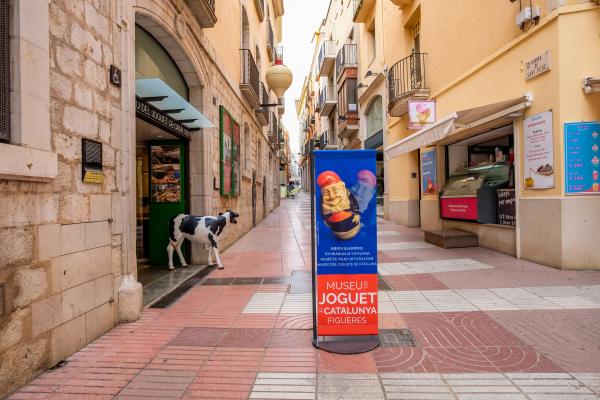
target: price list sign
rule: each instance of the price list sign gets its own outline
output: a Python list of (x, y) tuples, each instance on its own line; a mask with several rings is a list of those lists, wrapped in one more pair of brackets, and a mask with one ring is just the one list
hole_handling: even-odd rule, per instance
[(564, 124), (565, 146), (565, 193), (573, 195), (582, 194), (600, 194), (600, 122), (582, 122), (580, 123), (568, 123)]

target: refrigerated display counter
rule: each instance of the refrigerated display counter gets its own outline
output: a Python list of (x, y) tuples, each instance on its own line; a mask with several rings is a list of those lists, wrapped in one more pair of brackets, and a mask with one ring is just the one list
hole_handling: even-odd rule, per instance
[(440, 213), (442, 218), (448, 219), (472, 221), (487, 224), (497, 224), (497, 190), (509, 187), (511, 165), (503, 161), (491, 164), (483, 165), (457, 170), (449, 178), (440, 195)]

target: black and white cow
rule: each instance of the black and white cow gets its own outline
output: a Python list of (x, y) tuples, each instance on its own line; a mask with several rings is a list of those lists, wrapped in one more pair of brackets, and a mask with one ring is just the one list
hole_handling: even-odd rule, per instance
[(208, 265), (212, 266), (212, 253), (214, 252), (216, 259), (218, 268), (224, 268), (219, 257), (218, 244), (220, 236), (229, 222), (236, 225), (238, 216), (240, 215), (228, 209), (225, 213), (220, 213), (219, 217), (207, 216), (197, 216), (185, 214), (180, 214), (170, 220), (169, 225), (170, 242), (167, 247), (169, 262), (169, 269), (173, 271), (173, 252), (176, 250), (183, 267), (188, 266), (181, 251), (181, 245), (186, 238), (191, 241), (205, 244), (209, 244)]

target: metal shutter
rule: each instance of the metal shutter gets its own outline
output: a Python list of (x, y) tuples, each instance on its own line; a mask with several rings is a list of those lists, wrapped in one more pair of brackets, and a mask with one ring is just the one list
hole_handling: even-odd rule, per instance
[(8, 25), (9, 21), (8, 0), (0, 0), (0, 141), (9, 141), (10, 137), (10, 123), (9, 119), (10, 115), (9, 102), (9, 82), (10, 78), (9, 71), (9, 32)]

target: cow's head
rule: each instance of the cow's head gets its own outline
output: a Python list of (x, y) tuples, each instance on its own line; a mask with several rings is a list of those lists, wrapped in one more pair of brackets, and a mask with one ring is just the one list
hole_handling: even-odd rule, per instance
[(218, 215), (222, 215), (225, 216), (228, 220), (228, 222), (233, 224), (237, 224), (237, 219), (235, 219), (239, 217), (239, 214), (231, 210), (227, 210), (225, 213), (221, 213)]

